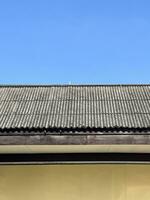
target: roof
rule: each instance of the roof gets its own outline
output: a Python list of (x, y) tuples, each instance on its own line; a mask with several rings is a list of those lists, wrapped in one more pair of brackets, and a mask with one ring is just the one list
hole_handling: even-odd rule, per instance
[(150, 131), (150, 85), (17, 85), (0, 85), (0, 130), (1, 134), (4, 132), (18, 132), (35, 131), (63, 132), (82, 132), (115, 131), (119, 132), (140, 131)]

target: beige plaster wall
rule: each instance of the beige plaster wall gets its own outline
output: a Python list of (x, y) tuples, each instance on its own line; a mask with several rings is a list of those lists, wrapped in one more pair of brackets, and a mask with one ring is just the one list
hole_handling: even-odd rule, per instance
[(38, 166), (0, 166), (0, 200), (67, 200), (150, 200), (150, 165), (110, 165), (60, 165)]

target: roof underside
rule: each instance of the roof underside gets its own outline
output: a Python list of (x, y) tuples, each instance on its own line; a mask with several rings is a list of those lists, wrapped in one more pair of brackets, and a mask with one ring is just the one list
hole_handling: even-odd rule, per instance
[(143, 131), (150, 130), (150, 85), (97, 85), (81, 86), (76, 86), (0, 86), (0, 132), (11, 131), (21, 131), (26, 130), (30, 131), (34, 130), (43, 131), (53, 131), (58, 132), (65, 131), (101, 131), (103, 130), (108, 131), (112, 130), (117, 131), (125, 131), (130, 130), (134, 131), (141, 130)]

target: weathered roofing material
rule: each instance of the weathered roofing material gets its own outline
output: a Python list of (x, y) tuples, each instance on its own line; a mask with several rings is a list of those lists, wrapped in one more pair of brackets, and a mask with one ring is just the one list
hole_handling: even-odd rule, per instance
[(59, 132), (63, 130), (68, 131), (75, 131), (106, 130), (124, 131), (131, 130), (150, 130), (150, 85), (71, 85), (61, 86), (57, 85), (43, 86), (33, 86), (0, 86), (0, 132), (12, 130), (16, 131), (31, 130), (54, 130)]

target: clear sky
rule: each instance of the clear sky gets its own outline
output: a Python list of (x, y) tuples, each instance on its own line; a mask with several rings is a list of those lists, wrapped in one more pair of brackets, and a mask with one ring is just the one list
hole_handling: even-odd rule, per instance
[(0, 0), (0, 84), (4, 83), (9, 84), (66, 84), (70, 83), (75, 84), (92, 84), (97, 83), (101, 84), (130, 83), (150, 83), (150, 0)]

